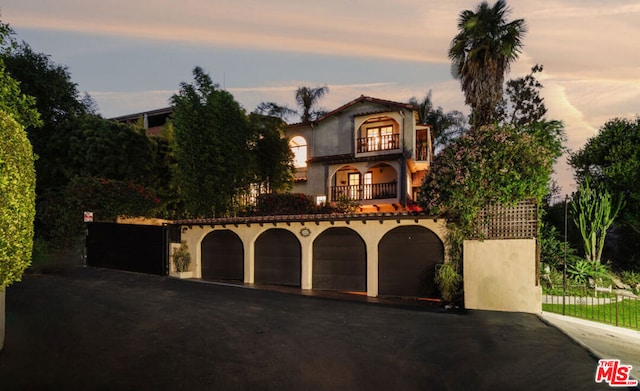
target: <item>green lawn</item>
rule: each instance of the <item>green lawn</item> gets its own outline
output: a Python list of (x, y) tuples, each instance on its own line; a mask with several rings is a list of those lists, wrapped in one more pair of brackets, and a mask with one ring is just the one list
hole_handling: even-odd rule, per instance
[[(616, 316), (617, 318), (617, 325), (621, 327), (640, 329), (640, 299), (626, 299), (622, 301), (605, 304), (596, 305), (584, 304), (565, 304), (565, 315), (583, 318), (604, 323), (616, 325)], [(544, 311), (562, 314), (562, 302), (551, 304), (543, 304), (542, 306)]]

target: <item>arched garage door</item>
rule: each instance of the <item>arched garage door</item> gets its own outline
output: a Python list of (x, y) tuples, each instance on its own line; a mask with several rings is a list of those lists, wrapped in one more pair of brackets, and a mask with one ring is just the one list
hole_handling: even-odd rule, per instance
[(348, 228), (339, 227), (328, 229), (320, 234), (313, 244), (313, 278), (312, 285), (313, 289), (352, 291), (367, 291), (366, 279), (367, 271), (366, 245), (360, 236), (354, 231)]
[(401, 226), (390, 231), (382, 238), (378, 246), (379, 254), (379, 295), (396, 296), (431, 297), (438, 294), (433, 280), (435, 275), (435, 265), (444, 261), (444, 247), (442, 241), (430, 230), (421, 226)]
[(281, 229), (270, 229), (261, 234), (255, 242), (255, 273), (254, 278), (256, 283), (282, 285), (300, 286), (301, 266), (301, 246), (294, 234), (287, 230)]
[(229, 230), (219, 230), (213, 231), (206, 235), (201, 244), (202, 264), (202, 278), (238, 280), (243, 281), (244, 277), (244, 253), (242, 241), (235, 233)]

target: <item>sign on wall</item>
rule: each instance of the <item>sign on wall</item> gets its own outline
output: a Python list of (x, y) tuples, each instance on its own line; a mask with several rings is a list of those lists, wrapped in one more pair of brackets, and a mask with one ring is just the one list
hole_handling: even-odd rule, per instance
[(85, 223), (93, 222), (93, 212), (89, 211), (84, 211), (84, 215), (83, 220)]

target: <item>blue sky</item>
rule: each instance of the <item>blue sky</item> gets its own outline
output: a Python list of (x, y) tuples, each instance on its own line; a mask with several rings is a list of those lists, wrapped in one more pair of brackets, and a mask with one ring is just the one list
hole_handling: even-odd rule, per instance
[[(167, 106), (170, 97), (183, 81), (190, 82), (193, 68), (200, 65), (250, 112), (262, 101), (273, 101), (294, 107), (294, 90), (299, 86), (329, 86), (329, 92), (321, 102), (322, 107), (333, 109), (363, 94), (385, 99), (405, 101), (414, 96), (420, 98), (432, 89), (434, 103), (448, 110), (468, 111), (458, 82), (451, 77), (447, 49), (456, 31), (456, 21), (461, 10), (475, 8), (478, 2), (466, 0), (346, 0), (305, 1), (301, 0), (117, 0), (103, 1), (81, 0), (3, 0), (0, 8), (2, 21), (11, 25), (21, 39), (29, 43), (36, 51), (48, 53), (56, 63), (66, 65), (80, 90), (91, 94), (106, 118)], [(528, 26), (524, 49), (508, 77), (524, 76), (536, 62), (544, 65), (542, 79), (549, 118), (563, 121), (568, 135), (568, 148), (578, 149), (609, 119), (616, 117), (634, 118), (640, 111), (640, 51), (636, 40), (640, 37), (640, 1), (544, 0), (538, 1), (510, 0), (511, 18), (524, 18)], [(571, 173), (565, 164), (558, 164), (556, 176), (565, 192), (572, 190)]]

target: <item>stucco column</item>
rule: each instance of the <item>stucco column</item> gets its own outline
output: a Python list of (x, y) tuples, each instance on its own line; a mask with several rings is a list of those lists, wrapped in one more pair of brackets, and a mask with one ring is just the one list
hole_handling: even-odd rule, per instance
[(379, 276), (378, 269), (378, 260), (377, 241), (368, 240), (366, 243), (367, 253), (367, 296), (372, 297), (378, 297), (378, 280)]
[(4, 342), (5, 336), (5, 303), (6, 287), (2, 286), (0, 286), (0, 350), (2, 350)]
[(249, 239), (245, 241), (243, 237), (244, 253), (244, 283), (253, 284), (255, 281), (255, 265), (254, 261), (255, 247), (255, 243)]
[(301, 245), (301, 289), (309, 290), (312, 289), (313, 269), (312, 261), (313, 255), (313, 248), (312, 241), (309, 237), (300, 239)]

